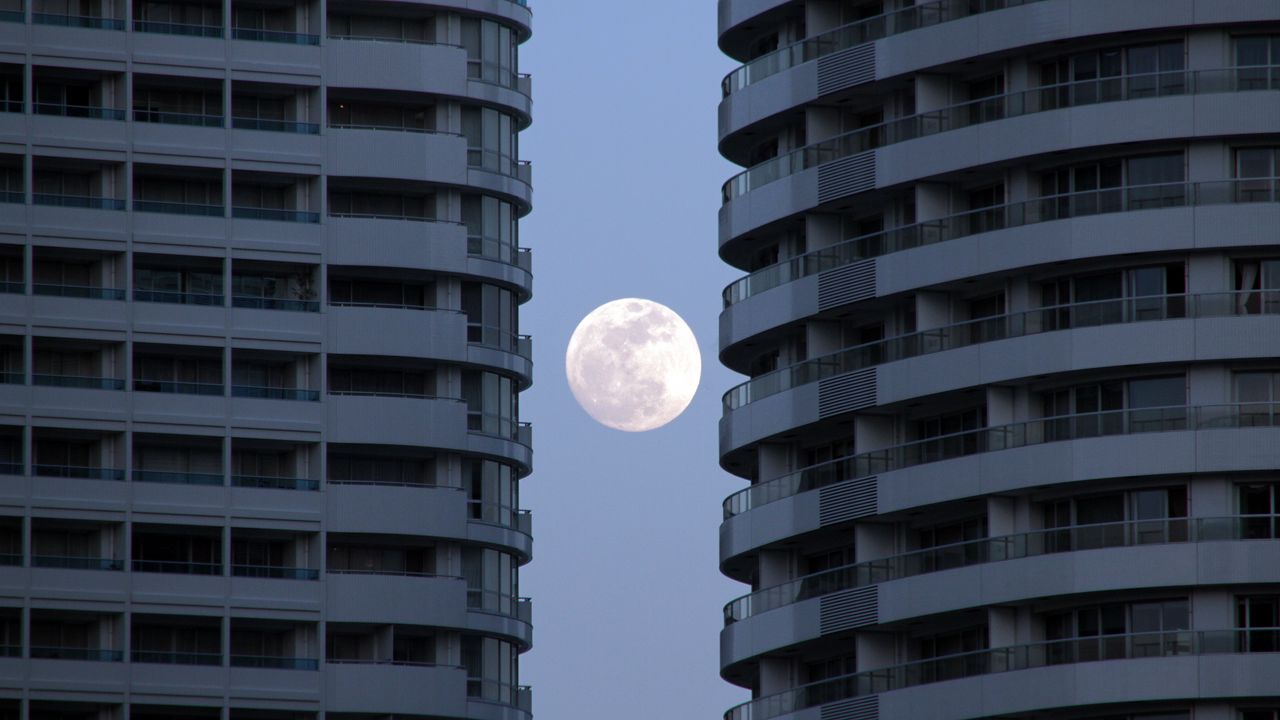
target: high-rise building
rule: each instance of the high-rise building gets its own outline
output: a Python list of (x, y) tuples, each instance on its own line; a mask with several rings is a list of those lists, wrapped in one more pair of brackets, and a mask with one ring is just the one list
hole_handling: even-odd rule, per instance
[(720, 463), (751, 484), (724, 501), (720, 570), (751, 590), (725, 607), (720, 673), (753, 699), (726, 712), (726, 720), (1084, 720), (1275, 720), (1280, 717), (1280, 92), (1280, 3), (1262, 0), (719, 0), (719, 46), (743, 65), (724, 78), (718, 149), (744, 170), (724, 184), (719, 240), (720, 257), (747, 275), (725, 289), (719, 348), (723, 364), (751, 378), (724, 395)]
[(531, 13), (523, 0), (431, 0), (421, 3), (362, 0), (3, 0), (0, 4), (0, 718), (83, 720), (371, 720), (388, 717), (517, 720), (530, 717), (530, 694), (518, 681), (518, 656), (531, 645), (530, 603), (517, 592), (518, 568), (531, 558), (530, 516), (517, 505), (519, 480), (531, 471), (531, 429), (518, 419), (518, 393), (531, 383), (530, 339), (518, 333), (518, 308), (531, 294), (530, 254), (517, 241), (517, 221), (531, 209), (530, 166), (517, 158), (517, 134), (530, 123), (530, 78), (518, 72), (517, 49), (530, 35)]

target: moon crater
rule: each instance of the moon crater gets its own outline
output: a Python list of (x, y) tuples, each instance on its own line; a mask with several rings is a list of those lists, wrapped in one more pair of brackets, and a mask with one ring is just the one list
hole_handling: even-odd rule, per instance
[(566, 373), (571, 390), (579, 403), (592, 418), (609, 427), (630, 432), (651, 430), (665, 425), (683, 412), (693, 398), (700, 380), (701, 358), (694, 334), (680, 316), (662, 304), (638, 298), (624, 298), (601, 305), (583, 319), (572, 334), (566, 353)]

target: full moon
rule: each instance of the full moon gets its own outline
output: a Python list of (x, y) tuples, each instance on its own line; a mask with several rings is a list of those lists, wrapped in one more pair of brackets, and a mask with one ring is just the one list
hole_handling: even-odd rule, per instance
[(694, 334), (680, 316), (664, 305), (646, 299), (624, 298), (599, 306), (580, 322), (570, 339), (566, 353), (566, 373), (570, 387), (577, 401), (592, 418), (609, 427), (630, 432), (641, 432), (661, 427), (680, 415), (692, 400), (700, 380), (701, 358)]

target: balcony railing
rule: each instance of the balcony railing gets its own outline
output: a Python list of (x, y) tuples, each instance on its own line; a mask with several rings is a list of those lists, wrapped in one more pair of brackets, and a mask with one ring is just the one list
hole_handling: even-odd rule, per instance
[(276, 221), (300, 223), (319, 223), (319, 213), (317, 212), (278, 208), (232, 207), (232, 218)]
[(223, 396), (223, 386), (219, 384), (175, 381), (135, 378), (133, 385), (134, 391), (213, 396)]
[(99, 29), (124, 31), (125, 27), (124, 20), (115, 18), (95, 16), (81, 16), (32, 12), (32, 24), (52, 25), (56, 26)]
[(320, 391), (302, 388), (267, 387), (232, 385), (231, 392), (233, 397), (302, 401), (320, 401)]
[(51, 659), (108, 662), (123, 662), (123, 652), (118, 650), (72, 647), (31, 647), (29, 652), (32, 659)]
[(110, 288), (98, 286), (88, 286), (61, 284), (37, 283), (33, 286), (33, 294), (37, 295), (92, 299), (121, 300), (125, 299), (125, 290), (118, 288)]
[(1280, 178), (1251, 178), (1193, 183), (1175, 183), (1131, 186), (1056, 195), (968, 211), (950, 216), (860, 236), (765, 267), (728, 285), (722, 293), (725, 308), (768, 290), (796, 280), (866, 259), (988, 232), (1052, 221), (1102, 214), (1174, 207), (1190, 207), (1244, 203), (1280, 203)]
[(0, 462), (0, 475), (22, 475), (24, 472), (24, 464), (20, 462), (4, 461), (6, 462)]
[(948, 680), (1059, 665), (1130, 659), (1246, 653), (1253, 651), (1276, 652), (1280, 628), (1251, 628), (1207, 631), (1175, 630), (1159, 632), (1104, 635), (1057, 640), (964, 653), (855, 673), (812, 683), (750, 701), (726, 711), (724, 720), (764, 720), (837, 701)]
[(231, 484), (237, 487), (244, 487), (272, 489), (315, 491), (319, 490), (319, 481), (305, 478), (262, 476), (232, 475)]
[(1096, 104), (1165, 96), (1210, 94), (1272, 89), (1268, 84), (1258, 84), (1248, 72), (1254, 69), (1234, 67), (1225, 69), (1138, 74), (1051, 85), (980, 99), (863, 128), (806, 146), (760, 163), (730, 178), (722, 188), (722, 201), (726, 203), (777, 180), (835, 160), (897, 143), (980, 124), (1047, 111)]
[(116, 108), (89, 106), (82, 106), (52, 103), (34, 103), (34, 112), (38, 115), (51, 115), (75, 118), (101, 119), (122, 121), (127, 118), (124, 110)]
[(50, 477), (121, 481), (125, 479), (124, 469), (97, 467), (65, 465), (43, 464), (36, 463), (33, 467), (33, 475), (39, 477)]
[(44, 193), (33, 193), (33, 204), (37, 205), (112, 210), (125, 210), (125, 203), (123, 199), (90, 196), (68, 195)]
[(319, 36), (315, 34), (248, 28), (232, 28), (232, 39), (267, 42), (311, 46), (319, 46)]
[(206, 473), (167, 471), (139, 469), (134, 469), (131, 474), (134, 482), (194, 485), (211, 486), (224, 486), (224, 476), (220, 473)]
[(297, 658), (273, 656), (230, 655), (230, 666), (237, 667), (272, 669), (307, 670), (319, 670), (319, 660), (311, 658)]
[(320, 305), (319, 301), (271, 297), (249, 296), (232, 296), (232, 307), (305, 312), (319, 312)]
[(725, 604), (724, 621), (726, 626), (764, 612), (850, 589), (946, 570), (1003, 561), (1067, 552), (1161, 544), (1280, 538), (1280, 515), (1247, 515), (1222, 517), (1146, 519), (1045, 529), (943, 545), (852, 564), (812, 574), (747, 594)]
[(150, 302), (213, 306), (224, 306), (224, 296), (220, 294), (159, 290), (139, 289), (135, 288), (133, 292), (133, 300), (140, 302)]
[(20, 385), (25, 384), (25, 373), (18, 371), (7, 371), (3, 372), (0, 372), (0, 384), (13, 384)]
[(135, 650), (131, 654), (132, 662), (141, 663), (210, 666), (221, 666), (223, 657), (218, 653), (206, 653)]
[(849, 456), (811, 466), (750, 486), (727, 497), (722, 505), (726, 519), (760, 506), (830, 485), (919, 465), (976, 454), (1031, 446), (1061, 441), (1140, 433), (1256, 427), (1280, 427), (1280, 403), (1239, 403), (1222, 405), (1137, 408), (1044, 418), (945, 435)]
[(231, 565), (232, 576), (243, 577), (302, 580), (318, 580), (320, 570), (311, 568), (276, 566), (246, 565)]
[(232, 117), (232, 128), (241, 129), (314, 135), (319, 134), (319, 124), (315, 123), (259, 118)]
[(121, 571), (125, 568), (122, 560), (107, 558), (71, 556), (34, 555), (30, 558), (32, 567), (93, 570)]
[(968, 17), (976, 14), (1030, 4), (1040, 0), (982, 0), (978, 2), (956, 2), (952, 0), (935, 0), (857, 21), (800, 41), (758, 57), (729, 73), (722, 81), (722, 96), (727, 96), (765, 78), (810, 61), (864, 43), (922, 28)]
[(757, 376), (727, 391), (722, 398), (723, 411), (729, 412), (761, 399), (833, 376), (897, 361), (989, 342), (1070, 329), (1163, 320), (1280, 314), (1280, 291), (1250, 290), (1233, 292), (1191, 295), (1150, 295), (1051, 306), (963, 322), (863, 344)]
[(177, 35), (193, 37), (220, 38), (224, 35), (222, 26), (152, 21), (135, 19), (133, 23), (134, 32)]
[(32, 374), (32, 385), (109, 390), (124, 390), (125, 380), (118, 378), (108, 378), (73, 376), (41, 374)]
[(0, 22), (16, 22), (20, 23), (25, 22), (24, 12), (21, 10), (7, 10), (0, 10)]
[(214, 205), (194, 203), (148, 200), (135, 200), (133, 204), (133, 210), (140, 212), (161, 213), (215, 217), (223, 217), (225, 213), (224, 207), (220, 205)]
[(134, 559), (131, 565), (133, 571), (172, 574), (179, 574), (213, 576), (222, 576), (222, 563), (220, 563)]
[(223, 127), (224, 117), (220, 115), (152, 110), (139, 108), (134, 108), (133, 117), (136, 122), (147, 123), (171, 124), (202, 127), (219, 128)]
[[(25, 192), (20, 190), (16, 191), (12, 190), (4, 190), (0, 192), (0, 203), (13, 204), (26, 204)], [(0, 101), (0, 108), (3, 108), (3, 101)]]
[[(19, 567), (23, 566), (23, 555), (20, 553), (0, 553), (0, 566)], [(0, 473), (4, 473), (1, 469)]]

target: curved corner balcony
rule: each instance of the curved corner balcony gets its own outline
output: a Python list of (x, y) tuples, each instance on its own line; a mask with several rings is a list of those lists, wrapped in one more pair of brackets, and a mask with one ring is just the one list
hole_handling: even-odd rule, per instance
[(1107, 103), (1161, 97), (1211, 94), (1280, 89), (1269, 77), (1277, 72), (1276, 66), (1250, 66), (1207, 70), (1136, 74), (1049, 85), (975, 100), (866, 127), (809, 145), (760, 163), (730, 178), (722, 187), (722, 202), (727, 203), (772, 182), (817, 166), (889, 145), (977, 125), (1049, 111)]
[(897, 361), (989, 342), (1080, 328), (1151, 321), (1280, 314), (1280, 291), (1251, 291), (1217, 293), (1139, 296), (1052, 306), (962, 322), (859, 345), (760, 375), (730, 389), (722, 397), (723, 411), (728, 413), (764, 398), (834, 376)]
[(1034, 199), (978, 209), (848, 239), (828, 247), (802, 254), (756, 271), (728, 285), (722, 292), (724, 307), (728, 308), (766, 291), (803, 278), (872, 258), (989, 232), (1047, 222), (1105, 214), (1165, 208), (1280, 202), (1280, 177), (1260, 177), (1191, 183), (1187, 182), (1127, 186), (1039, 197)]
[[(1097, 662), (1228, 654), (1274, 653), (1280, 628), (1244, 628), (1202, 631), (1181, 630), (1103, 635), (1055, 640), (962, 653), (855, 673), (807, 684), (779, 693), (755, 699), (725, 712), (724, 720), (767, 720), (844, 700), (940, 682), (1063, 665)], [(1191, 687), (1192, 698), (1200, 690)]]
[(971, 455), (1064, 441), (1107, 436), (1176, 431), (1263, 427), (1280, 427), (1280, 403), (1236, 403), (1219, 405), (1136, 408), (1042, 418), (935, 437), (848, 456), (806, 467), (754, 485), (729, 495), (723, 502), (724, 519), (728, 519), (767, 504), (832, 485), (915, 466)]
[(768, 611), (851, 589), (952, 569), (1052, 554), (1111, 548), (1177, 543), (1191, 543), (1261, 539), (1272, 540), (1279, 537), (1280, 515), (1242, 515), (1236, 516), (1193, 518), (1163, 518), (1091, 524), (1037, 530), (938, 546), (856, 563), (815, 573), (746, 594), (727, 603), (723, 610), (725, 627)]
[(800, 41), (758, 57), (729, 73), (721, 82), (722, 96), (726, 97), (752, 84), (795, 66), (865, 43), (925, 27), (961, 19), (983, 13), (1030, 4), (1042, 0), (988, 0), (982, 3), (958, 3), (951, 0), (935, 0), (860, 20)]

